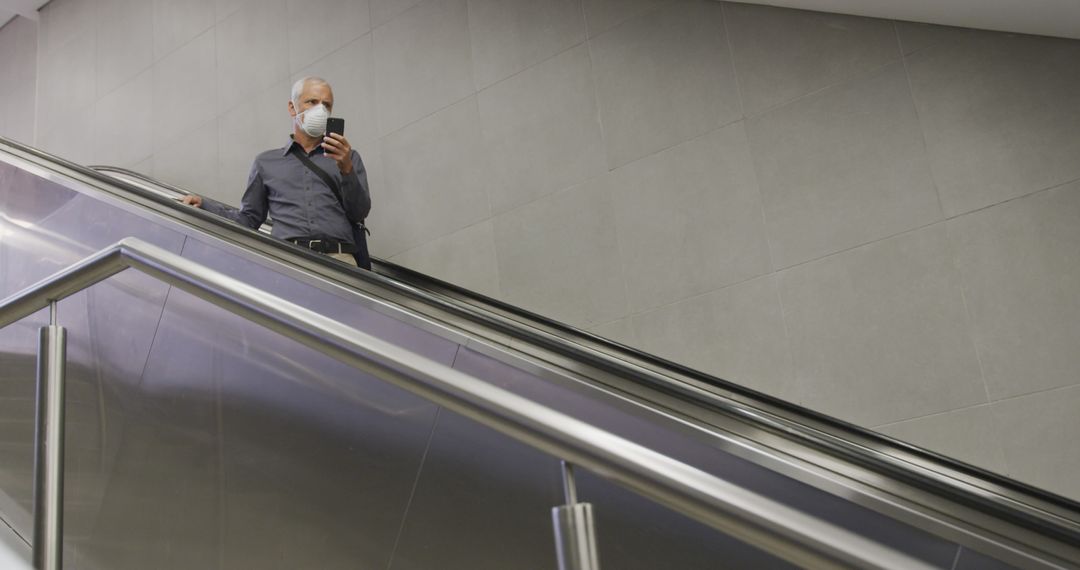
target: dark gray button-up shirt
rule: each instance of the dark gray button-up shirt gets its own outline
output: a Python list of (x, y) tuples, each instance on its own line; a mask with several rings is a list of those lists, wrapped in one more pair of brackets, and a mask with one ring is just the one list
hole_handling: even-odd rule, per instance
[(362, 221), (369, 214), (371, 203), (366, 171), (359, 155), (354, 149), (351, 154), (353, 170), (349, 176), (343, 176), (332, 158), (325, 155), (321, 146), (317, 147), (309, 155), (313, 163), (336, 180), (343, 193), (345, 207), (349, 213), (348, 219), (333, 192), (322, 179), (303, 164), (290, 150), (293, 145), (300, 146), (290, 138), (289, 144), (283, 148), (266, 151), (257, 156), (249, 174), (247, 186), (239, 209), (205, 198), (202, 208), (256, 230), (270, 216), (273, 221), (272, 235), (282, 239), (328, 239), (353, 244), (353, 235), (349, 220)]

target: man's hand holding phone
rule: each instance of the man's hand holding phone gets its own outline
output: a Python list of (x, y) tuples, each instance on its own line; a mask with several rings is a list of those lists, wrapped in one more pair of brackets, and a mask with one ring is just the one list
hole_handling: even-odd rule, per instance
[(344, 175), (350, 174), (353, 168), (351, 158), (351, 146), (343, 134), (344, 128), (344, 119), (331, 117), (327, 121), (327, 131), (322, 144), (325, 154), (333, 159), (337, 162), (340, 172)]

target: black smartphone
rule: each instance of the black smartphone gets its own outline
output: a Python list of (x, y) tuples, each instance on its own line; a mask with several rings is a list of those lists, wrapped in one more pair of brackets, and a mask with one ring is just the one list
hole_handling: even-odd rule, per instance
[(327, 119), (326, 128), (326, 134), (336, 133), (343, 136), (344, 132), (344, 124), (345, 122), (343, 118), (337, 118), (331, 117)]

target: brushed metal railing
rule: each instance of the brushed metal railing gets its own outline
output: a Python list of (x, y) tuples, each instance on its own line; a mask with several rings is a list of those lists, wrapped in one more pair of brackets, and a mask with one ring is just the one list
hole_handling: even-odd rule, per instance
[(62, 431), (63, 333), (56, 323), (56, 302), (130, 267), (294, 340), (346, 364), (402, 388), (574, 465), (580, 466), (656, 502), (793, 563), (816, 568), (849, 568), (914, 569), (932, 567), (917, 559), (725, 481), (696, 468), (375, 337), (140, 240), (129, 237), (0, 301), (0, 329), (46, 307), (52, 307), (49, 327), (43, 327), (39, 376), (39, 398), (52, 394), (38, 405), (43, 415), (36, 441), (41, 462), (37, 467), (40, 488), (35, 488), (35, 516), (34, 557), (37, 568), (60, 569), (62, 548)]

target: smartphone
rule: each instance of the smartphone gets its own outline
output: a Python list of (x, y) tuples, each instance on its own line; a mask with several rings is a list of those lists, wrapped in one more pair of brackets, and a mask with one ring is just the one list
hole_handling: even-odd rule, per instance
[(336, 133), (343, 136), (344, 132), (344, 124), (345, 122), (343, 118), (337, 118), (331, 117), (327, 119), (326, 128), (326, 132), (327, 136), (332, 133)]

